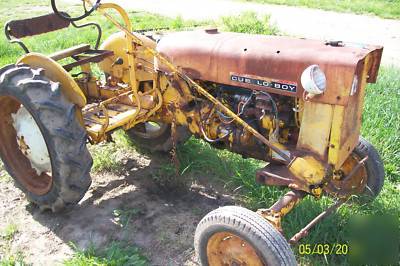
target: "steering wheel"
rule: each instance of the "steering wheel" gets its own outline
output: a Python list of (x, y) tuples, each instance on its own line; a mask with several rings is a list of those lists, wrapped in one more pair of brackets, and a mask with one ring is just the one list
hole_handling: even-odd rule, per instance
[(97, 9), (101, 2), (101, 0), (96, 0), (96, 2), (90, 10), (87, 10), (86, 5), (84, 0), (83, 1), (83, 5), (85, 12), (83, 15), (76, 17), (70, 17), (67, 13), (63, 12), (60, 12), (57, 8), (56, 4), (56, 0), (51, 0), (51, 5), (54, 12), (56, 14), (60, 17), (66, 20), (71, 21), (78, 21), (83, 19), (87, 17)]

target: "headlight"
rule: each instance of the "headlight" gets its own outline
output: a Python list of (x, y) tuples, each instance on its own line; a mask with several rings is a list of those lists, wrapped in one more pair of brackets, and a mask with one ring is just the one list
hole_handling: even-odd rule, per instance
[(304, 71), (301, 77), (301, 82), (304, 89), (309, 93), (315, 95), (322, 94), (326, 89), (327, 84), (326, 77), (324, 73), (320, 68), (318, 65), (311, 65)]

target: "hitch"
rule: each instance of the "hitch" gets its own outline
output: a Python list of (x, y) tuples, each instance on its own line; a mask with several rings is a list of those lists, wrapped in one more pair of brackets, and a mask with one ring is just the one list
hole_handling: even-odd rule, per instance
[(261, 209), (257, 210), (257, 213), (274, 225), (274, 226), (279, 232), (284, 233), (281, 226), (281, 222), (282, 218), (292, 210), (307, 194), (302, 191), (294, 190), (287, 193), (281, 198), (272, 206), (268, 209)]
[[(282, 218), (292, 211), (297, 204), (308, 194), (303, 191), (293, 190), (287, 193), (282, 197), (268, 209), (261, 209), (257, 210), (257, 214), (261, 215), (265, 219), (269, 222), (283, 235), (282, 222)], [(308, 235), (311, 229), (325, 218), (332, 214), (344, 204), (348, 199), (341, 199), (321, 213), (316, 217), (302, 229), (292, 237), (290, 238), (289, 243), (293, 245), (297, 244), (300, 240)]]

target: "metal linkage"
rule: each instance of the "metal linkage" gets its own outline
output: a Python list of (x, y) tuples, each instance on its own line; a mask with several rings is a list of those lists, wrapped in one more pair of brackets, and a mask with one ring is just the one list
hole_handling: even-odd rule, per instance
[[(214, 104), (215, 104), (220, 111), (231, 117), (246, 130), (248, 131), (282, 158), (285, 164), (288, 165), (292, 162), (292, 158), (279, 148), (274, 145), (274, 143), (269, 140), (242, 119), (197, 83), (177, 68), (157, 51), (156, 50), (146, 46), (145, 51), (158, 59), (174, 73), (177, 74), (201, 94)], [(115, 26), (124, 32), (128, 36), (128, 40), (133, 42), (137, 45), (143, 45), (143, 42), (136, 36), (132, 32), (132, 26), (131, 26), (128, 14), (119, 5), (107, 3), (105, 4), (100, 4), (98, 8), (99, 12), (112, 22)], [(112, 8), (119, 12), (125, 22), (126, 26), (121, 25), (119, 22), (104, 10), (109, 8)], [(93, 5), (90, 0), (84, 0), (89, 4)], [(134, 67), (133, 62), (130, 62), (131, 67)], [(130, 80), (135, 80), (134, 74)], [(129, 53), (133, 53), (133, 49), (130, 49)], [(133, 69), (129, 72), (133, 73)], [(128, 47), (128, 49), (134, 47)], [(135, 87), (135, 85), (131, 87)]]
[(315, 218), (307, 225), (296, 234), (289, 240), (289, 243), (293, 245), (297, 243), (303, 238), (307, 236), (308, 236), (310, 230), (324, 218), (330, 215), (336, 211), (339, 207), (345, 203), (347, 199), (341, 199), (333, 205), (320, 214)]

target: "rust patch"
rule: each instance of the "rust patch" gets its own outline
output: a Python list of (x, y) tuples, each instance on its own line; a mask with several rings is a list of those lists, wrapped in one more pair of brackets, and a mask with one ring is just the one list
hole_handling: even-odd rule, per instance
[(208, 242), (207, 247), (207, 254), (208, 260), (210, 265), (245, 265), (260, 266), (264, 265), (264, 264), (258, 255), (256, 251), (249, 243), (238, 236), (229, 232), (220, 232), (211, 236)]
[(342, 166), (340, 170), (335, 171), (332, 179), (324, 189), (331, 195), (335, 197), (344, 198), (354, 195), (361, 194), (365, 189), (367, 182), (367, 171), (363, 163), (361, 166), (358, 166), (362, 159), (352, 153), (347, 159)]
[(9, 174), (19, 182), (25, 189), (34, 194), (39, 195), (44, 195), (50, 191), (52, 184), (52, 177), (45, 173), (43, 173), (39, 176), (33, 168), (28, 160), (21, 151), (17, 141), (17, 135), (12, 123), (12, 119), (11, 114), (16, 113), (22, 104), (12, 96), (0, 96), (0, 115), (0, 155), (9, 172)]
[[(323, 41), (310, 40), (278, 36), (253, 35), (234, 33), (218, 33), (210, 34), (203, 30), (197, 31), (173, 33), (164, 37), (157, 46), (158, 52), (170, 59), (173, 64), (183, 69), (195, 69), (197, 72), (187, 71), (189, 77), (192, 72), (195, 74), (192, 78), (269, 92), (295, 97), (302, 98), (304, 90), (300, 80), (302, 72), (309, 66), (313, 64), (319, 65), (326, 75), (328, 87), (324, 94), (313, 98), (312, 101), (331, 104), (347, 105), (349, 98), (355, 74), (359, 72), (360, 63), (371, 53), (373, 62), (369, 72), (370, 73), (369, 82), (375, 82), (383, 47), (375, 46), (362, 46), (346, 45), (338, 47), (328, 45)], [(230, 73), (234, 73), (246, 76), (260, 77), (270, 80), (288, 81), (288, 84), (298, 84), (297, 91), (279, 90), (248, 83), (239, 83), (232, 81)], [(160, 62), (156, 62), (159, 68), (164, 69)]]
[(279, 232), (283, 233), (281, 222), (282, 218), (292, 210), (306, 195), (306, 193), (299, 191), (293, 190), (295, 191), (290, 191), (277, 201), (273, 206), (268, 209), (260, 209), (256, 212), (259, 214), (273, 225)]
[(301, 190), (307, 192), (311, 192), (309, 187), (305, 181), (299, 179), (290, 172), (286, 165), (282, 165), (270, 163), (270, 164), (256, 172), (256, 179), (258, 183), (264, 184), (270, 186), (282, 186), (289, 187), (295, 190)]

